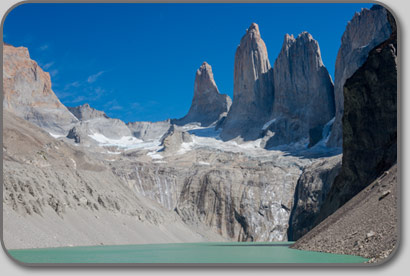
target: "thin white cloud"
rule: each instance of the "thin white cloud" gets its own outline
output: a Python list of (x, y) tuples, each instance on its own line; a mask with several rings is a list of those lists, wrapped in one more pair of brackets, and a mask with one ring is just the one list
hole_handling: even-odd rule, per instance
[(77, 88), (82, 84), (78, 81), (74, 81), (74, 82), (69, 83), (64, 86), (64, 90), (67, 90), (71, 88), (72, 87)]
[(52, 70), (49, 72), (51, 77), (55, 77), (58, 73), (58, 71), (59, 70), (56, 69)]
[(110, 111), (121, 110), (124, 108), (118, 103), (116, 99), (115, 99), (113, 100), (112, 100), (104, 104), (104, 108)]
[(97, 73), (89, 76), (87, 79), (87, 82), (90, 83), (94, 83), (98, 78), (100, 76), (105, 72), (103, 71), (101, 71)]
[(46, 50), (50, 47), (49, 46), (48, 44), (45, 44), (43, 45), (38, 48), (42, 51)]
[(47, 63), (41, 67), (45, 70), (48, 70), (50, 67), (54, 65), (54, 62), (50, 62), (48, 63)]
[(69, 102), (74, 103), (76, 103), (86, 100), (86, 97), (82, 96), (78, 96)]

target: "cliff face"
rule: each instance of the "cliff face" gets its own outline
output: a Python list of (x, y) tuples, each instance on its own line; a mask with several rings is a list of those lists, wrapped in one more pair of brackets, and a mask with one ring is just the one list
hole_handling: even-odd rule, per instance
[(319, 217), (319, 222), (331, 214), (368, 185), (381, 174), (397, 162), (397, 31), (393, 17), (389, 14), (389, 19), (393, 32), (389, 39), (371, 50), (365, 63), (345, 82), (344, 91), (343, 140), (343, 157), (341, 173), (337, 177), (325, 202)]
[(252, 140), (257, 138), (264, 123), (268, 120), (272, 110), (273, 104), (273, 89), (272, 72), (268, 57), (266, 46), (260, 35), (258, 24), (253, 23), (242, 38), (235, 55), (234, 74), (234, 94), (232, 106), (222, 126), (221, 138), (227, 140), (239, 137), (245, 140)]
[(322, 61), (318, 42), (307, 32), (303, 32), (296, 39), (292, 36), (286, 35), (283, 44), (281, 51), (275, 62), (273, 70), (275, 97), (274, 95), (273, 121), (266, 130), (276, 133), (266, 144), (267, 148), (274, 146), (296, 142), (301, 139), (309, 136), (309, 132), (313, 129), (318, 129), (321, 135), (323, 126), (334, 116), (335, 109), (334, 105), (333, 84), (330, 76)]
[(336, 108), (336, 116), (330, 137), (328, 141), (328, 146), (334, 147), (338, 147), (342, 146), (342, 121), (344, 106), (343, 88), (347, 79), (351, 77), (355, 72), (367, 59), (369, 51), (389, 37), (391, 33), (391, 27), (387, 19), (387, 11), (379, 5), (375, 5), (369, 10), (364, 8), (360, 13), (356, 13), (347, 26), (341, 40), (341, 45), (337, 56), (335, 68), (335, 88), (334, 88)]
[(228, 95), (220, 94), (218, 89), (214, 80), (212, 69), (208, 63), (204, 62), (197, 71), (195, 80), (194, 95), (190, 109), (186, 116), (178, 120), (173, 120), (173, 123), (180, 125), (196, 122), (201, 124), (201, 126), (207, 126), (219, 120), (222, 116), (227, 114), (232, 102)]
[(78, 121), (59, 100), (52, 90), (51, 85), (50, 75), (42, 70), (35, 61), (31, 60), (27, 48), (21, 47), (16, 47), (5, 44), (3, 46), (3, 91), (4, 95), (3, 108), (41, 127), (54, 134), (66, 134), (73, 124)]
[(335, 178), (340, 173), (342, 155), (338, 155), (325, 160), (319, 160), (304, 168), (296, 186), (293, 207), (289, 221), (288, 236), (288, 240), (296, 241), (314, 227), (313, 223), (316, 219), (319, 213), (333, 183)]

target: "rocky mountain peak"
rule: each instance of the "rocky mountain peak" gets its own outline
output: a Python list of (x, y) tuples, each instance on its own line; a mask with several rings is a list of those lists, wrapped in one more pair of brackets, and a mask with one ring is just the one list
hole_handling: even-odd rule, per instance
[[(320, 135), (314, 135), (320, 138), (321, 136), (323, 126), (334, 116), (333, 84), (330, 76), (322, 61), (319, 44), (308, 32), (303, 32), (295, 38), (291, 35), (285, 35), (282, 49), (274, 65), (273, 71), (275, 96), (274, 97), (273, 117), (275, 121), (266, 129), (276, 134), (268, 140), (266, 147), (268, 147), (295, 142), (310, 136), (311, 129), (315, 129)], [(318, 141), (312, 141), (313, 144)]]
[(258, 24), (254, 23), (251, 23), (250, 27), (247, 30), (247, 34), (251, 35), (255, 35), (260, 37), (259, 27)]
[(222, 127), (221, 137), (225, 140), (227, 140), (239, 137), (246, 140), (251, 140), (258, 137), (260, 128), (271, 113), (273, 102), (273, 85), (271, 68), (265, 43), (262, 39), (260, 34), (258, 24), (252, 23), (241, 40), (240, 44), (236, 50), (234, 68), (234, 97), (232, 106)]
[(50, 74), (43, 71), (39, 65), (33, 60), (30, 57), (28, 49), (24, 47), (15, 47), (8, 44), (3, 44), (3, 94), (4, 92), (3, 108), (55, 134), (66, 134), (68, 131), (77, 120), (58, 99), (51, 88), (51, 83)]
[(93, 108), (87, 103), (84, 104), (76, 107), (67, 107), (72, 114), (80, 120), (82, 121), (89, 120), (94, 118), (98, 118), (102, 117), (104, 118), (108, 118), (108, 117), (105, 113), (105, 112), (97, 110)]
[(197, 69), (194, 86), (194, 95), (190, 109), (187, 115), (181, 119), (173, 120), (173, 123), (179, 125), (196, 122), (204, 126), (207, 126), (217, 121), (228, 112), (232, 102), (229, 96), (222, 94), (220, 94), (214, 79), (212, 68), (207, 62), (203, 62), (198, 71)]

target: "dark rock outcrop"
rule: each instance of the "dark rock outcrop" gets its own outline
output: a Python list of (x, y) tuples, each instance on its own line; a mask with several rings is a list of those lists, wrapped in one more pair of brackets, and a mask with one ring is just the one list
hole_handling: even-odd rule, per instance
[(177, 152), (182, 144), (183, 143), (187, 143), (192, 142), (192, 138), (188, 132), (177, 130), (174, 125), (171, 125), (171, 126), (168, 130), (160, 140), (161, 142), (161, 146), (163, 147), (163, 151), (167, 153), (173, 153)]
[(316, 128), (321, 135), (324, 125), (334, 117), (335, 110), (333, 84), (330, 76), (322, 61), (318, 42), (307, 32), (303, 32), (296, 39), (286, 33), (281, 51), (275, 62), (273, 69), (275, 95), (274, 96), (273, 121), (265, 131), (271, 131), (275, 133), (273, 137), (268, 140), (266, 144), (267, 148), (274, 146), (296, 142), (304, 138), (309, 137), (309, 132)]
[(214, 80), (212, 69), (208, 63), (204, 62), (197, 71), (196, 74), (194, 90), (194, 95), (190, 109), (187, 115), (181, 119), (173, 120), (172, 123), (179, 125), (183, 125), (194, 122), (200, 123), (203, 126), (207, 126), (219, 120), (222, 116), (227, 114), (232, 102), (229, 96), (224, 94), (220, 94), (218, 89)]
[(328, 146), (334, 147), (338, 147), (342, 146), (342, 119), (344, 107), (343, 98), (343, 88), (347, 79), (352, 76), (355, 71), (366, 61), (369, 51), (389, 37), (391, 33), (391, 27), (387, 19), (387, 13), (386, 9), (379, 5), (375, 5), (370, 9), (363, 9), (360, 13), (356, 13), (347, 26), (341, 40), (341, 45), (337, 57), (335, 68), (335, 78), (334, 82), (335, 86), (336, 117), (332, 129), (331, 135), (328, 141)]
[(318, 161), (304, 168), (303, 172), (298, 181), (296, 187), (294, 201), (289, 223), (288, 234), (288, 240), (297, 240), (314, 227), (312, 223), (317, 217), (324, 201), (333, 183), (335, 178), (340, 173), (342, 156), (338, 155), (327, 159)]
[(223, 124), (222, 129), (221, 136), (223, 140), (229, 140), (238, 137), (244, 140), (252, 140), (259, 137), (261, 128), (268, 119), (272, 111), (274, 95), (273, 89), (272, 72), (268, 57), (266, 46), (260, 35), (258, 24), (252, 23), (246, 33), (242, 38), (235, 55), (234, 74), (234, 92), (233, 103)]
[(361, 191), (385, 171), (397, 162), (397, 32), (394, 19), (389, 13), (388, 17), (393, 32), (390, 38), (370, 51), (369, 56), (364, 64), (346, 82), (344, 89), (344, 99), (345, 105), (343, 119), (343, 157), (341, 173), (337, 176), (319, 215), (318, 222), (324, 219)]

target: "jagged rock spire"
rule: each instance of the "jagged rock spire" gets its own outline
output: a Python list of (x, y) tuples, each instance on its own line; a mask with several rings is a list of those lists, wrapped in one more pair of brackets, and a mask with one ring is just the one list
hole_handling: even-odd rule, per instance
[(197, 122), (204, 126), (207, 126), (219, 120), (229, 109), (231, 105), (231, 100), (228, 95), (220, 94), (213, 76), (212, 67), (206, 62), (204, 62), (197, 71), (196, 74), (194, 88), (194, 95), (190, 109), (187, 115), (181, 119), (172, 121), (174, 123), (180, 125), (193, 122)]
[(268, 118), (271, 112), (273, 101), (273, 87), (271, 67), (269, 61), (266, 46), (260, 35), (259, 28), (256, 23), (252, 23), (241, 40), (235, 54), (234, 75), (234, 93), (233, 104), (223, 125), (221, 136), (224, 140), (228, 140), (237, 137), (247, 140), (256, 138), (259, 134), (259, 129), (263, 124), (265, 118)]
[(308, 32), (302, 32), (295, 39), (293, 35), (285, 35), (281, 51), (275, 62), (273, 70), (275, 95), (274, 100), (273, 116), (275, 123), (270, 126), (270, 130), (276, 133), (269, 142), (267, 146), (272, 146), (291, 143), (309, 136), (309, 131), (315, 127), (320, 132), (318, 136), (320, 141), (322, 128), (334, 115), (335, 109), (334, 105), (333, 84), (330, 76), (322, 61), (319, 45)]

